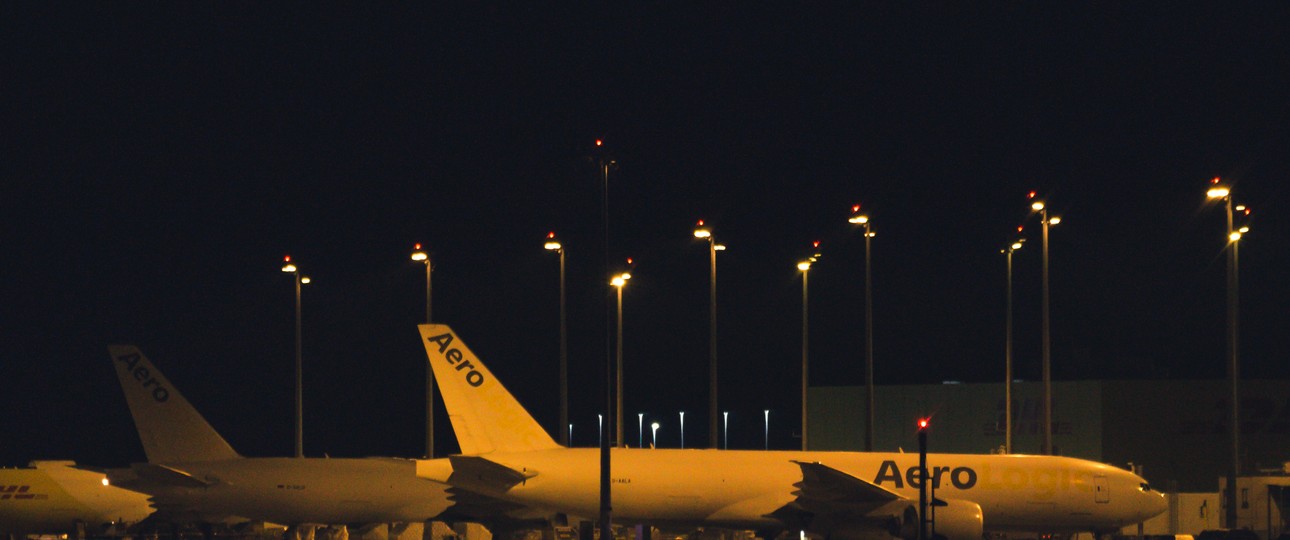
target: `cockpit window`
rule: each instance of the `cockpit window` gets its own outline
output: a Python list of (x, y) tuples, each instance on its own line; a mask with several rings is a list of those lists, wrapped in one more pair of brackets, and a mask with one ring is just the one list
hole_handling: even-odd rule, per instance
[(1147, 483), (1143, 482), (1145, 483), (1140, 483), (1140, 489), (1145, 492), (1149, 492), (1153, 490), (1152, 489), (1151, 486)]

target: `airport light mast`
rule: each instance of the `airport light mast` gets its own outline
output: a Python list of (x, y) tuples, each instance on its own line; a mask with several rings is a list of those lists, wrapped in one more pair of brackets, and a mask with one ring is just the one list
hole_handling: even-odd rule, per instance
[(797, 263), (797, 268), (802, 274), (802, 325), (801, 348), (801, 447), (804, 452), (808, 449), (808, 415), (807, 411), (808, 401), (809, 362), (808, 293), (808, 274), (812, 264), (817, 261), (820, 255), (818, 251), (820, 242), (816, 240), (813, 244), (814, 254), (806, 260)]
[[(1001, 251), (1005, 254), (1006, 260), (1005, 359), (1005, 454), (1013, 453), (1012, 436), (1012, 393), (1013, 371), (1013, 306), (1012, 267), (1013, 253), (1023, 246), (1024, 239), (1018, 239)], [(1023, 227), (1018, 227), (1019, 234)]]
[[(1240, 473), (1239, 448), (1240, 433), (1239, 412), (1239, 335), (1238, 331), (1239, 313), (1239, 239), (1250, 229), (1246, 226), (1234, 227), (1232, 196), (1230, 188), (1222, 183), (1220, 178), (1216, 177), (1211, 180), (1211, 186), (1207, 193), (1207, 199), (1219, 199), (1224, 202), (1226, 219), (1227, 255), (1226, 273), (1227, 287), (1226, 309), (1227, 313), (1227, 342), (1228, 370), (1231, 390), (1228, 422), (1230, 426), (1231, 460), (1227, 473), (1226, 490), (1224, 494), (1225, 514), (1224, 528), (1236, 529), (1237, 513), (1236, 480)], [(1250, 210), (1243, 205), (1237, 205), (1235, 210), (1249, 216)]]
[[(426, 397), (425, 406), (426, 428), (426, 459), (434, 458), (434, 395), (435, 382), (432, 368), (426, 364), (425, 387)], [(412, 261), (424, 263), (426, 274), (425, 301), (425, 324), (432, 324), (432, 279), (433, 265), (427, 250), (423, 250), (421, 243), (416, 243), (410, 257)]]
[[(600, 442), (599, 528), (602, 539), (613, 539), (612, 525), (611, 464), (610, 446), (607, 436), (608, 430), (602, 429)], [(602, 178), (602, 263), (602, 277), (609, 274), (609, 242), (608, 178), (610, 169), (617, 166), (617, 162), (607, 153), (602, 139), (595, 139), (595, 158)], [(605, 369), (606, 375), (604, 391), (605, 395), (606, 417), (613, 406), (613, 369), (609, 353), (609, 328), (608, 313), (606, 313), (605, 323), (606, 355)]]
[(874, 377), (873, 337), (871, 241), (875, 234), (871, 229), (870, 219), (867, 213), (861, 212), (861, 205), (857, 204), (852, 207), (852, 215), (848, 218), (849, 223), (863, 226), (865, 242), (865, 339), (867, 414), (867, 419), (865, 437), (865, 451), (873, 451), (875, 423), (875, 411), (876, 405)]
[(1055, 216), (1050, 218), (1047, 206), (1044, 201), (1036, 199), (1036, 192), (1030, 191), (1029, 198), (1035, 200), (1031, 205), (1032, 211), (1040, 213), (1042, 228), (1042, 266), (1041, 270), (1042, 290), (1041, 308), (1042, 314), (1042, 346), (1043, 414), (1041, 426), (1043, 433), (1041, 454), (1053, 455), (1052, 430), (1051, 346), (1050, 321), (1049, 266), (1049, 226), (1059, 224), (1062, 218)]
[[(548, 233), (543, 249), (559, 253), (559, 315), (560, 319), (559, 328), (559, 393), (560, 413), (559, 426), (564, 426), (568, 424), (568, 369), (567, 354), (568, 350), (567, 335), (567, 318), (565, 249), (553, 231)], [(563, 446), (570, 446), (571, 432), (561, 432)]]
[(624, 407), (623, 394), (624, 383), (623, 378), (623, 306), (622, 289), (631, 278), (630, 272), (623, 272), (611, 278), (611, 285), (615, 287), (617, 299), (616, 379), (615, 434), (615, 442), (620, 447), (626, 447), (623, 430), (624, 423), (623, 418)]
[(303, 421), (302, 386), (302, 323), (301, 292), (302, 284), (308, 284), (312, 280), (307, 276), (302, 276), (297, 266), (291, 260), (290, 255), (285, 255), (284, 264), (281, 269), (283, 273), (290, 273), (294, 275), (295, 307), (295, 400), (296, 409), (295, 430), (295, 458), (303, 457), (303, 432), (302, 425)]
[(709, 336), (709, 350), (710, 354), (709, 371), (709, 411), (710, 429), (709, 446), (717, 449), (718, 387), (717, 335), (716, 312), (717, 308), (716, 295), (716, 275), (717, 263), (716, 252), (725, 250), (727, 246), (717, 243), (711, 231), (705, 224), (703, 220), (699, 220), (693, 234), (696, 238), (705, 239), (709, 247), (710, 277), (709, 311), (710, 315)]

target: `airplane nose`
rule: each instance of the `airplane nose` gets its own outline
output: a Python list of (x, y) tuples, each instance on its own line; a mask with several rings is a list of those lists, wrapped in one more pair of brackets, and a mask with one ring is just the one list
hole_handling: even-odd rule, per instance
[(1145, 521), (1160, 514), (1165, 512), (1168, 508), (1168, 501), (1163, 493), (1151, 487), (1145, 480), (1135, 475), (1134, 479), (1139, 482), (1138, 485), (1139, 490), (1136, 507), (1138, 521)]
[(1152, 490), (1144, 493), (1148, 500), (1143, 506), (1145, 512), (1141, 519), (1145, 520), (1163, 513), (1168, 509), (1168, 502), (1164, 494), (1158, 491)]

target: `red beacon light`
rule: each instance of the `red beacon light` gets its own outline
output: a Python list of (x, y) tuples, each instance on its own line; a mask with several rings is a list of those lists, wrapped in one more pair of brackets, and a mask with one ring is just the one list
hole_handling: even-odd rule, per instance
[(920, 431), (924, 430), (928, 427), (929, 423), (929, 419), (923, 418), (918, 420), (918, 427)]

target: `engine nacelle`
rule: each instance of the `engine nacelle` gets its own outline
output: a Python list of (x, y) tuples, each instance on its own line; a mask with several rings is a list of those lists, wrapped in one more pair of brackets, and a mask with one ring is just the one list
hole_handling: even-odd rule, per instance
[(944, 499), (945, 506), (937, 506), (932, 512), (935, 528), (932, 540), (942, 539), (949, 540), (980, 540), (983, 536), (983, 514), (979, 504), (970, 501), (953, 499)]
[[(939, 499), (934, 509), (928, 508), (934, 520), (934, 531), (932, 523), (927, 526), (933, 540), (981, 540), (983, 536), (983, 514), (979, 505), (970, 501), (954, 499)], [(891, 530), (892, 535), (907, 540), (917, 540), (919, 522), (916, 504), (905, 508), (900, 521)]]

